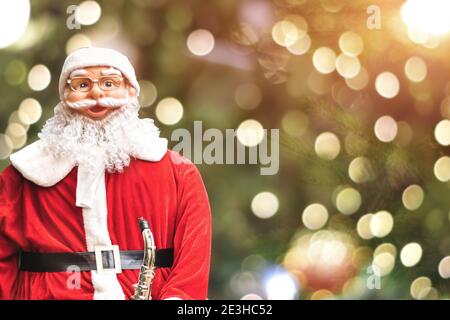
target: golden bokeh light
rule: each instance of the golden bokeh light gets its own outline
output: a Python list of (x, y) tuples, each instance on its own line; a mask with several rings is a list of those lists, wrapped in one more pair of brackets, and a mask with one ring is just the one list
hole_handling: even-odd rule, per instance
[(413, 82), (420, 82), (424, 81), (427, 75), (427, 66), (425, 62), (422, 58), (416, 56), (409, 58), (405, 65), (405, 73), (408, 79)]
[(307, 34), (303, 35), (305, 36), (300, 37), (292, 44), (287, 46), (287, 50), (293, 54), (296, 55), (302, 55), (308, 52), (311, 47), (311, 37)]
[(335, 159), (338, 155), (341, 149), (339, 139), (334, 133), (330, 132), (324, 132), (317, 137), (315, 141), (315, 151), (318, 156), (323, 159), (327, 160), (331, 160)]
[(373, 171), (371, 163), (367, 158), (363, 157), (358, 157), (354, 159), (353, 159), (350, 164), (348, 170), (349, 177), (356, 183), (363, 183), (368, 181), (372, 179), (373, 177)]
[(275, 24), (272, 29), (272, 38), (278, 45), (286, 47), (291, 53), (298, 55), (304, 54), (308, 51), (311, 44), (311, 40), (307, 33), (308, 29), (308, 25), (306, 21), (302, 16), (295, 14), (290, 14), (280, 21)]
[(448, 18), (448, 12), (450, 12), (450, 2), (439, 0), (407, 0), (403, 5), (401, 9), (401, 16), (403, 20), (408, 26), (429, 34), (440, 35), (450, 32), (450, 22)]
[(313, 64), (317, 71), (321, 72), (319, 73), (327, 74), (331, 73), (335, 70), (336, 66), (336, 53), (331, 49), (327, 47), (321, 47), (316, 50), (313, 55)]
[(427, 296), (430, 291), (432, 288), (432, 284), (431, 280), (427, 277), (417, 277), (411, 284), (410, 289), (410, 293), (413, 298), (418, 300), (422, 299)]
[(295, 26), (297, 30), (298, 38), (300, 38), (306, 35), (308, 31), (308, 24), (305, 18), (297, 14), (289, 14), (283, 19), (286, 21), (291, 22)]
[(3, 160), (7, 159), (10, 155), (13, 149), (13, 143), (10, 138), (6, 135), (4, 134), (0, 134), (0, 159)]
[(438, 268), (439, 274), (442, 278), (447, 279), (449, 279), (450, 277), (450, 256), (445, 256), (440, 262)]
[(10, 116), (9, 117), (8, 121), (8, 125), (13, 123), (17, 123), (24, 127), (28, 132), (30, 125), (27, 124), (23, 122), (22, 121), (17, 110), (13, 112), (12, 112)]
[(379, 245), (378, 245), (373, 254), (374, 258), (377, 255), (385, 252), (390, 254), (394, 257), (398, 256), (397, 255), (397, 250), (395, 246), (393, 244), (389, 243), (383, 243)]
[(204, 29), (197, 29), (189, 34), (187, 41), (187, 47), (191, 53), (197, 56), (203, 56), (207, 55), (214, 49), (215, 41), (213, 34), (209, 31)]
[(317, 232), (311, 237), (311, 241), (307, 253), (307, 257), (309, 262), (316, 265), (323, 264), (330, 266), (338, 266), (344, 262), (349, 255), (351, 247), (345, 242), (345, 238), (335, 237), (335, 234), (327, 230), (322, 230)]
[(30, 98), (26, 98), (26, 99), (22, 101), (19, 107), (18, 112), (18, 116), (21, 122), (21, 123), (29, 125), (33, 124), (37, 122), (38, 122), (42, 115), (42, 108), (40, 104), (36, 99)]
[(157, 89), (153, 82), (146, 80), (140, 80), (139, 83), (140, 89), (141, 87), (139, 98), (138, 96), (139, 102), (142, 108), (146, 108), (152, 105), (156, 101), (157, 97)]
[(156, 116), (160, 122), (166, 125), (173, 125), (179, 122), (183, 115), (183, 107), (180, 101), (173, 97), (169, 97), (161, 100), (158, 104), (155, 111)]
[(422, 247), (417, 243), (409, 243), (403, 247), (400, 253), (400, 259), (403, 265), (407, 267), (412, 267), (416, 265), (421, 260), (422, 256)]
[(30, 0), (4, 0), (0, 2), (0, 49), (7, 47), (16, 42), (23, 35), (26, 30), (29, 21), (30, 15)]
[(425, 47), (429, 49), (434, 49), (440, 46), (441, 41), (439, 37), (440, 36), (433, 35), (429, 35), (428, 39), (422, 44)]
[(6, 130), (6, 134), (11, 138), (12, 137), (20, 137), (26, 135), (27, 131), (25, 128), (18, 123), (10, 123), (7, 128)]
[(395, 266), (395, 258), (391, 253), (387, 252), (382, 252), (375, 255), (372, 263), (372, 267), (375, 273), (376, 274), (380, 276), (384, 276), (388, 274), (392, 271)]
[(362, 199), (360, 193), (356, 189), (348, 187), (339, 192), (336, 198), (336, 208), (342, 213), (346, 215), (350, 215), (356, 213), (361, 205)]
[(364, 215), (358, 220), (356, 229), (358, 234), (362, 239), (367, 240), (372, 239), (374, 236), (371, 231), (370, 224), (371, 226), (371, 221), (374, 215), (374, 214), (369, 213)]
[(264, 129), (260, 122), (253, 119), (249, 119), (242, 122), (238, 127), (236, 131), (237, 138), (240, 143), (245, 146), (249, 147), (253, 147), (259, 144), (264, 138)]
[[(22, 148), (26, 143), (28, 136), (27, 131), (29, 126), (27, 125), (23, 125), (19, 122), (9, 122), (9, 124), (7, 128), (5, 133), (9, 140), (12, 144), (12, 149), (15, 150)], [(18, 113), (15, 114), (18, 116)]]
[(315, 203), (307, 206), (304, 210), (302, 214), (302, 222), (308, 229), (312, 230), (316, 230), (321, 228), (327, 223), (328, 217), (328, 211), (326, 207), (319, 203)]
[(273, 26), (272, 31), (272, 38), (278, 45), (286, 47), (294, 44), (302, 35), (299, 34), (299, 30), (293, 22), (287, 20), (283, 20), (278, 22)]
[(265, 279), (264, 284), (265, 293), (268, 300), (293, 300), (297, 294), (298, 286), (296, 278), (288, 272), (284, 271), (282, 272), (275, 272), (270, 275)]
[(436, 161), (434, 165), (433, 171), (435, 176), (438, 180), (442, 182), (446, 182), (450, 181), (450, 157), (446, 156), (443, 156)]
[(359, 55), (363, 52), (364, 46), (364, 44), (362, 38), (357, 33), (350, 31), (349, 31), (342, 34), (339, 39), (339, 46), (342, 52), (347, 55), (355, 57)]
[(13, 145), (13, 149), (16, 150), (17, 150), (25, 146), (26, 143), (28, 138), (28, 134), (26, 132), (24, 135), (20, 136), (9, 136), (10, 139)]
[(342, 290), (343, 297), (346, 299), (350, 299), (354, 300), (363, 297), (367, 289), (367, 280), (362, 277), (358, 276), (347, 281)]
[(357, 75), (353, 77), (347, 78), (345, 78), (345, 83), (346, 81), (347, 86), (354, 90), (358, 90), (356, 91), (363, 90), (368, 85), (369, 81), (369, 75), (367, 71), (364, 67), (361, 67)]
[(443, 145), (444, 146), (449, 146), (450, 144), (450, 120), (444, 119), (446, 120), (441, 120), (436, 126), (434, 132), (435, 138), (439, 144)]
[(50, 83), (51, 79), (51, 74), (49, 70), (45, 65), (40, 64), (35, 66), (29, 71), (28, 78), (28, 84), (30, 88), (34, 91), (41, 91), (47, 88)]
[(361, 69), (361, 65), (359, 60), (357, 57), (351, 56), (345, 54), (341, 54), (337, 57), (336, 62), (336, 69), (337, 71), (342, 77), (347, 78), (352, 78), (356, 77), (359, 73)]
[(75, 13), (75, 18), (80, 24), (85, 25), (92, 25), (94, 24), (100, 19), (101, 15), (101, 11), (102, 11), (100, 6), (96, 1), (92, 1), (88, 0), (90, 1), (84, 1), (80, 4), (78, 5), (76, 10)]
[(396, 75), (390, 72), (383, 72), (377, 76), (375, 83), (375, 87), (378, 93), (379, 94), (383, 97), (389, 99), (393, 98), (397, 96), (400, 90), (400, 83)]
[(424, 198), (424, 193), (422, 188), (418, 185), (409, 185), (403, 192), (402, 196), (402, 200), (403, 204), (407, 209), (412, 211), (417, 209), (422, 205)]
[(394, 220), (391, 214), (387, 211), (383, 211), (376, 212), (372, 217), (370, 223), (370, 229), (372, 234), (376, 237), (381, 238), (386, 236), (392, 231), (394, 224)]
[(429, 41), (430, 37), (429, 33), (425, 32), (413, 27), (409, 26), (408, 29), (408, 35), (409, 39), (415, 43), (424, 45), (426, 43)]
[(276, 214), (279, 208), (279, 201), (277, 196), (271, 192), (261, 192), (256, 195), (252, 200), (251, 205), (251, 209), (255, 216), (262, 219), (266, 219), (270, 218)]
[(301, 285), (306, 285), (312, 290), (326, 289), (334, 292), (341, 291), (346, 282), (355, 276), (355, 267), (353, 263), (353, 257), (355, 253), (356, 245), (352, 236), (346, 233), (332, 230), (320, 230), (313, 233), (307, 232), (295, 239), (283, 260), (284, 267), (293, 273), (297, 275)]
[(376, 122), (374, 126), (374, 132), (376, 137), (382, 142), (388, 143), (393, 141), (397, 135), (398, 129), (396, 121), (392, 117), (388, 116), (381, 116)]

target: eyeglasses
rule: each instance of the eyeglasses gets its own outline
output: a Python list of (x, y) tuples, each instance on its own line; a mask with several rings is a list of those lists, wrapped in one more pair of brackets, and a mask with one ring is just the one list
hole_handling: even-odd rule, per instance
[(97, 79), (93, 79), (89, 77), (75, 77), (67, 80), (67, 84), (70, 86), (71, 90), (78, 92), (86, 92), (90, 91), (93, 87), (94, 83), (98, 83), (99, 88), (104, 91), (110, 91), (118, 89), (123, 82), (123, 78), (118, 76), (102, 76)]

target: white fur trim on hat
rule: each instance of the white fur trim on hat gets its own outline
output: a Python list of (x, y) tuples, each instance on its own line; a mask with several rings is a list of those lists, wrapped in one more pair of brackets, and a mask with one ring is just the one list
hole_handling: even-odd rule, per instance
[(59, 91), (60, 99), (64, 101), (64, 92), (67, 79), (74, 70), (95, 66), (109, 66), (118, 69), (125, 76), (136, 91), (136, 95), (139, 96), (140, 88), (136, 78), (135, 71), (132, 65), (127, 57), (121, 53), (115, 50), (107, 48), (91, 47), (85, 47), (77, 50), (69, 55), (65, 61), (61, 73), (59, 83)]

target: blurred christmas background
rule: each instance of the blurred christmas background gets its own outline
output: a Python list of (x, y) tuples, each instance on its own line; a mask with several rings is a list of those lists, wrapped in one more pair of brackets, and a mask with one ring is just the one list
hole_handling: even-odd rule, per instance
[[(83, 46), (103, 46), (115, 48), (126, 54), (135, 66), (141, 87), (142, 116), (154, 118), (163, 135), (170, 140), (172, 130), (183, 127), (193, 132), (193, 121), (201, 119), (203, 128), (263, 130), (280, 129), (280, 168), (276, 175), (261, 176), (259, 165), (198, 164), (210, 197), (213, 216), (213, 249), (209, 299), (445, 299), (450, 297), (450, 45), (450, 2), (435, 0), (245, 0), (179, 0), (131, 0), (97, 1), (1, 0), (0, 7), (0, 170), (9, 165), (8, 157), (11, 153), (36, 140), (38, 133), (58, 102), (57, 83), (62, 64), (67, 54)], [(255, 148), (245, 138), (246, 130), (237, 139), (248, 148)]]

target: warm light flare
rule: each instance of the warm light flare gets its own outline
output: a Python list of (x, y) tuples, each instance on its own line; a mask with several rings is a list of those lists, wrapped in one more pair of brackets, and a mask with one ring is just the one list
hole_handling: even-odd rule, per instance
[(447, 18), (450, 11), (450, 1), (436, 0), (409, 0), (402, 6), (401, 13), (403, 21), (411, 28), (434, 35), (441, 35), (450, 32), (450, 20)]

